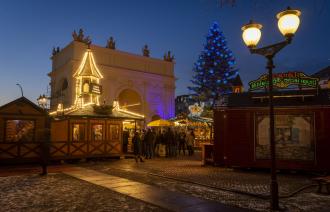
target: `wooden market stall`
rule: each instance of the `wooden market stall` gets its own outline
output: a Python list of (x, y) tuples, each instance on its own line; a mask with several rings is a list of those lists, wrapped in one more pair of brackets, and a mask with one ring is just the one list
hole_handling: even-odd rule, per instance
[(49, 119), (46, 111), (24, 97), (21, 97), (0, 107), (0, 164), (6, 164), (24, 162), (36, 162), (40, 161), (43, 145), (49, 140)]
[(199, 148), (200, 148), (202, 144), (207, 143), (212, 143), (213, 135), (213, 119), (205, 117), (195, 116), (189, 116), (189, 115), (184, 117), (180, 116), (177, 117), (173, 119), (172, 120), (177, 128), (180, 128), (193, 130), (195, 136), (194, 147)]
[[(296, 90), (278, 91), (274, 93), (275, 115), (275, 135), (277, 159), (277, 167), (280, 169), (290, 169), (324, 171), (330, 171), (330, 126), (329, 122), (330, 116), (330, 90), (324, 90), (306, 89), (304, 90)], [(240, 94), (232, 94), (226, 97), (222, 104), (214, 110), (215, 142), (214, 140), (215, 162), (218, 165), (234, 167), (253, 167), (266, 168), (270, 167), (269, 140), (269, 129), (268, 102), (267, 93), (261, 92), (248, 92)]]
[(52, 159), (90, 158), (95, 157), (120, 157), (123, 153), (123, 122), (127, 122), (127, 120), (139, 121), (144, 120), (139, 116), (132, 114), (126, 113), (122, 111), (113, 110), (109, 113), (97, 112), (93, 106), (86, 106), (86, 107), (56, 115), (51, 122), (51, 142), (50, 155)]

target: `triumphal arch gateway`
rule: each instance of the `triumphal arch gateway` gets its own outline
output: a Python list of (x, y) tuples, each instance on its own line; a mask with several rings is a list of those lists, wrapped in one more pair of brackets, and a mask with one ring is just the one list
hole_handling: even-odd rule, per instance
[(166, 119), (174, 116), (175, 81), (173, 56), (168, 52), (163, 59), (150, 58), (149, 54), (149, 50), (147, 46), (143, 48), (141, 55), (134, 54), (116, 50), (115, 43), (111, 37), (108, 41), (106, 47), (92, 45), (88, 37), (86, 39), (81, 32), (77, 35), (74, 31), (73, 36), (73, 41), (61, 50), (58, 48), (53, 50), (52, 63), (52, 71), (48, 74), (51, 79), (51, 96), (50, 107), (51, 111), (60, 110), (64, 110), (68, 108), (81, 108), (87, 105), (95, 104), (100, 105), (112, 105), (114, 101), (118, 101), (121, 108), (140, 114), (144, 115), (146, 121), (150, 121), (153, 118), (158, 117)]

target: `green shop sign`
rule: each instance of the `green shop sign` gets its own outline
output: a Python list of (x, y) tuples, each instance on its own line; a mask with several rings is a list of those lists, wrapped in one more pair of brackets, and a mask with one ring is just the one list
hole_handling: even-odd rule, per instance
[[(279, 73), (273, 74), (273, 86), (279, 88), (288, 88), (289, 86), (308, 87), (313, 88), (317, 88), (319, 80), (318, 78), (315, 78), (308, 76), (302, 72), (288, 72), (286, 73)], [(268, 74), (265, 74), (261, 76), (256, 80), (249, 82), (249, 84), (250, 90), (254, 90), (263, 89), (267, 88), (269, 84), (268, 79)]]

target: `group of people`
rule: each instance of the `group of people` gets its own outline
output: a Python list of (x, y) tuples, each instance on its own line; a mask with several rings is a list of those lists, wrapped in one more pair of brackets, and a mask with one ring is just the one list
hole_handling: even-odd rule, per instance
[[(142, 157), (145, 157), (146, 159), (150, 159), (156, 156), (159, 156), (160, 148), (165, 146), (165, 157), (174, 157), (181, 154), (185, 155), (187, 150), (189, 155), (193, 155), (194, 151), (193, 149), (195, 136), (192, 130), (188, 131), (180, 130), (172, 130), (170, 127), (165, 130), (155, 129), (149, 129), (140, 131), (136, 131), (132, 139), (133, 146), (136, 163), (139, 161), (144, 162)], [(127, 151), (128, 136), (128, 132), (124, 132), (124, 152)]]

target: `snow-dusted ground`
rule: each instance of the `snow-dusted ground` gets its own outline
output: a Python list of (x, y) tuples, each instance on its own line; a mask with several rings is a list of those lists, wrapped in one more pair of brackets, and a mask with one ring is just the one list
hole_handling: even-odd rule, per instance
[[(269, 173), (261, 171), (244, 171), (210, 166), (206, 167), (200, 167), (199, 155), (193, 157), (159, 158), (148, 160), (144, 163), (135, 163), (134, 159), (94, 161), (86, 163), (73, 164), (73, 166), (82, 166), (86, 168), (137, 181), (170, 190), (180, 192), (205, 199), (217, 201), (229, 205), (261, 211), (269, 211), (269, 200), (236, 192), (244, 192), (252, 194), (257, 194), (265, 198), (269, 193), (269, 184), (270, 178)], [(45, 177), (29, 173), (28, 175), (0, 177), (0, 211), (125, 211), (163, 211), (165, 210), (96, 185), (73, 178), (61, 173), (51, 174)], [(280, 198), (280, 206), (287, 211), (330, 211), (330, 195), (316, 194), (317, 188), (314, 186), (288, 198)], [(278, 176), (280, 195), (287, 195), (306, 185), (312, 184), (312, 175), (296, 174), (286, 174), (280, 173)]]
[(50, 174), (44, 178), (38, 175), (10, 176), (11, 177), (0, 177), (0, 211), (6, 212), (11, 211), (15, 212), (24, 211), (58, 211), (62, 212), (67, 211), (117, 211), (164, 211), (164, 210), (143, 202), (112, 191), (68, 176), (63, 174)]
[[(202, 167), (197, 154), (195, 157), (182, 156), (175, 158), (159, 158), (148, 160), (144, 163), (140, 163), (136, 164), (133, 159), (106, 161), (100, 161), (78, 164), (87, 168), (94, 169), (103, 172), (157, 186), (174, 191), (186, 193), (194, 196), (211, 200), (215, 200), (225, 204), (261, 211), (269, 211), (269, 200), (226, 190), (231, 190), (264, 196), (269, 196), (270, 174), (264, 171), (244, 171), (210, 166)], [(280, 206), (288, 211), (330, 211), (330, 195), (316, 194), (317, 187), (313, 186), (288, 198), (280, 198)], [(288, 195), (300, 188), (306, 185), (315, 184), (311, 179), (315, 176), (300, 174), (289, 174), (279, 173), (278, 177), (280, 196)]]

